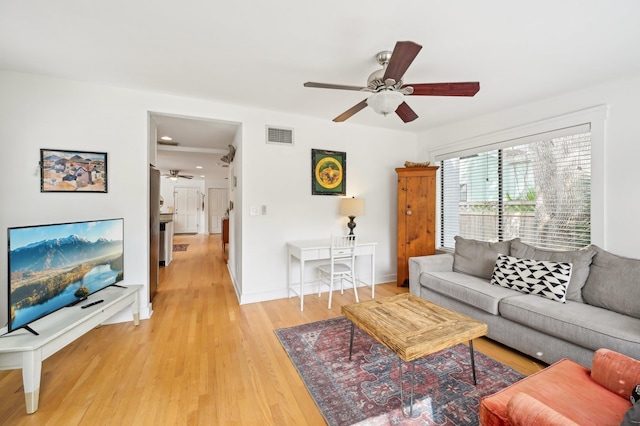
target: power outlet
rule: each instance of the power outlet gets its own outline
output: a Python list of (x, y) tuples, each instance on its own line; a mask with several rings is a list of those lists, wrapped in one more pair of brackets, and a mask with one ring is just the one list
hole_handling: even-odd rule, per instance
[(255, 216), (260, 214), (259, 212), (259, 208), (256, 206), (251, 206), (250, 209), (250, 214), (251, 216)]

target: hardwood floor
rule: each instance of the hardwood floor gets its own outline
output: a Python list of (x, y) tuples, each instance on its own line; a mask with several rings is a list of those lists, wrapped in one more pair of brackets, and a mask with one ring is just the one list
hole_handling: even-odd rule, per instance
[[(0, 424), (8, 425), (322, 425), (324, 420), (274, 333), (275, 329), (339, 316), (342, 304), (354, 303), (353, 292), (334, 293), (332, 310), (327, 310), (327, 295), (305, 297), (305, 311), (300, 313), (298, 297), (240, 306), (228, 274), (219, 236), (191, 236), (176, 236), (175, 244), (190, 244), (186, 252), (176, 252), (169, 267), (161, 269), (161, 281), (153, 306), (153, 316), (136, 327), (131, 323), (108, 325), (97, 328), (46, 360), (43, 365), (39, 410), (30, 416), (26, 414), (20, 369), (0, 372)], [(477, 339), (474, 348), (527, 375), (539, 370), (545, 366), (486, 339)], [(376, 299), (408, 291), (390, 283), (376, 286)], [(359, 290), (360, 301), (371, 300), (370, 292), (363, 288)]]

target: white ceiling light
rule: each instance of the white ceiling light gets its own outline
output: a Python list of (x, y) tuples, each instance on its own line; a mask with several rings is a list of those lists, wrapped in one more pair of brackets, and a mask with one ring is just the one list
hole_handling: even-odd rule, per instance
[(399, 105), (404, 102), (404, 95), (398, 91), (384, 90), (373, 94), (367, 99), (367, 104), (377, 113), (386, 116), (387, 114), (395, 112)]
[(196, 166), (196, 169), (201, 169), (204, 167), (202, 166)]
[(167, 136), (163, 136), (159, 139), (166, 141), (171, 141), (172, 139), (171, 137)]

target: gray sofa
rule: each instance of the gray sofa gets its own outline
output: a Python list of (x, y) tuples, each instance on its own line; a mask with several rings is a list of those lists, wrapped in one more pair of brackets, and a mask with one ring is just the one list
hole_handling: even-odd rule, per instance
[[(567, 357), (590, 368), (594, 351), (604, 347), (640, 360), (640, 261), (614, 255), (593, 245), (581, 250), (560, 252), (537, 249), (516, 239), (504, 242), (491, 243), (456, 237), (455, 252), (409, 259), (410, 293), (484, 322), (489, 326), (487, 337), (549, 364)], [(496, 264), (499, 259), (515, 262), (519, 267), (522, 259), (533, 259), (533, 264), (549, 267), (570, 264), (570, 275), (566, 276), (568, 284), (559, 285), (560, 291), (537, 292), (536, 287), (526, 288), (505, 286)]]

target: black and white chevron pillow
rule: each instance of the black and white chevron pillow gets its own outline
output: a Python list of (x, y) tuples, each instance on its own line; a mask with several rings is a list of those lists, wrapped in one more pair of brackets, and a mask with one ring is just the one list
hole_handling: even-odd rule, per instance
[(499, 254), (496, 262), (490, 284), (497, 285), (526, 293), (538, 295), (556, 301), (566, 303), (566, 292), (571, 276), (572, 264), (565, 262), (541, 261), (530, 259), (521, 259), (505, 255)]

